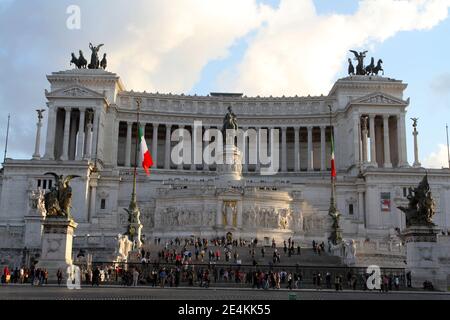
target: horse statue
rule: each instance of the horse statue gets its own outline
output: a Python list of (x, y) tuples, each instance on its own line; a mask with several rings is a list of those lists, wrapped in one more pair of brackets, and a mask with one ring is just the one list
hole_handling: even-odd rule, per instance
[(107, 55), (105, 52), (103, 58), (100, 63), (100, 67), (104, 69), (105, 71), (107, 67)]
[(78, 61), (80, 70), (81, 68), (85, 69), (87, 68), (87, 64), (88, 62), (84, 57), (83, 53), (80, 49), (79, 52), (79, 56)]
[(350, 58), (348, 60), (349, 65), (348, 70), (348, 75), (355, 75), (355, 69)]
[(86, 68), (87, 64), (87, 60), (85, 59), (81, 50), (79, 52), (80, 55), (79, 58), (76, 58), (75, 54), (73, 52), (71, 55), (72, 58), (70, 62), (70, 65), (74, 64), (78, 69), (85, 68)]
[(373, 68), (372, 72), (373, 74), (378, 75), (379, 72), (382, 71), (382, 75), (384, 75), (384, 69), (382, 67), (383, 62), (382, 59), (379, 59), (376, 66)]
[(71, 56), (72, 58), (70, 62), (70, 67), (73, 63), (79, 70), (80, 66), (79, 68), (79, 62), (74, 53), (71, 53)]
[(375, 66), (374, 57), (372, 57), (371, 60), (370, 66), (369, 64), (365, 69), (367, 75), (373, 75)]

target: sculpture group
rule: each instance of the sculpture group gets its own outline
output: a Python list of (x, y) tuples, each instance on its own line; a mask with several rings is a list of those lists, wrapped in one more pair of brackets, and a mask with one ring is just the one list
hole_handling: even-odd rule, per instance
[(349, 75), (377, 75), (381, 71), (384, 76), (384, 71), (382, 67), (383, 62), (380, 58), (375, 66), (375, 60), (372, 56), (371, 63), (367, 66), (364, 65), (364, 60), (368, 51), (358, 52), (354, 50), (350, 50), (355, 56), (354, 60), (358, 61), (356, 68), (356, 70), (350, 58), (348, 60), (349, 63), (348, 72)]
[(408, 207), (404, 207), (400, 206), (397, 208), (405, 213), (406, 217), (406, 223), (407, 227), (412, 226), (434, 226), (432, 219), (435, 213), (435, 207), (436, 207), (434, 199), (432, 197), (427, 175), (426, 175), (421, 182), (417, 188), (409, 188), (409, 193), (407, 197), (409, 201)]
[(80, 176), (70, 175), (65, 177), (62, 175), (58, 175), (54, 173), (46, 173), (46, 175), (51, 175), (55, 177), (55, 185), (46, 193), (44, 197), (45, 205), (45, 209), (47, 217), (60, 217), (69, 219), (73, 219), (70, 213), (72, 197), (72, 189), (70, 185), (70, 181), (75, 178)]
[(228, 107), (228, 112), (225, 116), (223, 123), (223, 129), (222, 131), (224, 135), (228, 129), (231, 130), (238, 130), (238, 127), (237, 118), (233, 111), (232, 110), (231, 106)]
[(77, 58), (74, 53), (71, 54), (72, 60), (71, 58), (70, 65), (74, 64), (78, 69), (99, 69), (101, 68), (106, 70), (107, 64), (106, 52), (103, 56), (102, 60), (99, 59), (99, 54), (100, 48), (104, 45), (102, 44), (101, 44), (97, 46), (92, 45), (92, 43), (89, 43), (89, 47), (91, 51), (91, 60), (89, 64), (88, 63), (83, 54), (82, 50), (79, 50), (79, 57)]

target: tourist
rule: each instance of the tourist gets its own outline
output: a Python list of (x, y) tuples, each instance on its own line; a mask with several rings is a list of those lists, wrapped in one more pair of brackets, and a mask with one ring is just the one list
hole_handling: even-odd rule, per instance
[(135, 268), (134, 267), (133, 276), (133, 286), (136, 287), (138, 286), (139, 273), (137, 269)]
[(301, 255), (301, 248), (300, 244), (298, 244), (297, 249), (297, 255)]
[(265, 256), (265, 250), (264, 245), (261, 249), (261, 254), (263, 259)]
[(335, 287), (336, 291), (342, 290), (342, 280), (341, 276), (336, 274), (335, 279)]
[(58, 269), (57, 274), (57, 280), (58, 286), (60, 286), (62, 282), (63, 275), (61, 269)]
[(287, 281), (288, 285), (287, 288), (291, 290), (293, 289), (292, 285), (293, 281), (292, 275), (290, 272), (287, 276)]
[(331, 289), (331, 273), (329, 272), (327, 272), (325, 277), (326, 283), (326, 285), (327, 289)]
[(160, 287), (163, 288), (165, 287), (167, 274), (165, 270), (165, 268), (161, 269), (161, 270), (159, 274), (160, 282)]
[(407, 283), (407, 287), (410, 288), (412, 287), (412, 282), (411, 271), (408, 271), (406, 275)]
[(94, 271), (93, 270), (92, 279), (92, 286), (96, 285), (98, 287), (100, 283), (100, 272), (99, 267), (96, 267)]
[(317, 275), (317, 281), (316, 279), (317, 289), (319, 290), (321, 289), (322, 277), (321, 273), (319, 272)]
[(395, 275), (394, 280), (394, 282), (395, 290), (398, 291), (400, 286), (400, 280), (398, 275)]
[(275, 249), (276, 247), (276, 243), (274, 237), (272, 240), (272, 248)]

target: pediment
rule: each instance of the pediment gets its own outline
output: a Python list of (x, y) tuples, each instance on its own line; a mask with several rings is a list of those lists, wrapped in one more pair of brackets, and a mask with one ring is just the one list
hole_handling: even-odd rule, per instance
[(384, 93), (375, 93), (365, 96), (361, 97), (351, 101), (349, 104), (354, 104), (375, 105), (379, 105), (400, 106), (405, 106), (409, 105), (409, 99), (406, 101)]
[(78, 98), (101, 99), (105, 99), (105, 96), (97, 92), (85, 87), (77, 85), (73, 86), (72, 86), (56, 90), (52, 92), (48, 92), (47, 89), (45, 93), (47, 98)]

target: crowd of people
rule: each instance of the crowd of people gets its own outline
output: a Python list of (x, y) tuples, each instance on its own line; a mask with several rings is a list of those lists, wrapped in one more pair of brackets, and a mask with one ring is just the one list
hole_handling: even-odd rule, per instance
[[(177, 287), (181, 285), (209, 287), (212, 283), (216, 284), (220, 283), (244, 286), (260, 289), (278, 289), (282, 288), (293, 289), (310, 288), (343, 290), (344, 287), (348, 289), (367, 289), (367, 281), (370, 275), (350, 269), (346, 270), (340, 268), (329, 270), (322, 268), (300, 268), (299, 264), (288, 266), (281, 266), (282, 253), (287, 259), (295, 255), (302, 255), (303, 248), (290, 238), (284, 242), (280, 251), (274, 238), (270, 249), (264, 246), (258, 246), (258, 240), (229, 239), (223, 237), (210, 240), (197, 238), (182, 239), (178, 238), (166, 241), (162, 244), (159, 238), (154, 239), (154, 246), (144, 246), (139, 254), (140, 263), (130, 264), (119, 264), (115, 263), (94, 265), (88, 268), (81, 266), (81, 283), (96, 286), (103, 284), (120, 284), (124, 286), (147, 285), (153, 287)], [(48, 283), (48, 274), (47, 270), (31, 268), (16, 268), (11, 272), (7, 266), (3, 269), (1, 283), (29, 283), (33, 285), (43, 285)], [(402, 285), (411, 285), (410, 275), (396, 274), (391, 273), (382, 275), (381, 284), (381, 291), (399, 290)], [(322, 255), (326, 251), (324, 242), (313, 241), (310, 249), (317, 255)], [(248, 250), (246, 258), (252, 260), (252, 264), (243, 264), (238, 252), (244, 252)], [(59, 286), (66, 277), (65, 270), (58, 270), (57, 279)], [(265, 261), (259, 264), (257, 260)]]
[(23, 267), (20, 268), (16, 267), (11, 271), (8, 266), (4, 266), (0, 282), (3, 284), (13, 283), (16, 284), (21, 284), (28, 283), (32, 285), (39, 285), (48, 284), (48, 271), (45, 269), (36, 268), (32, 265), (31, 268)]

